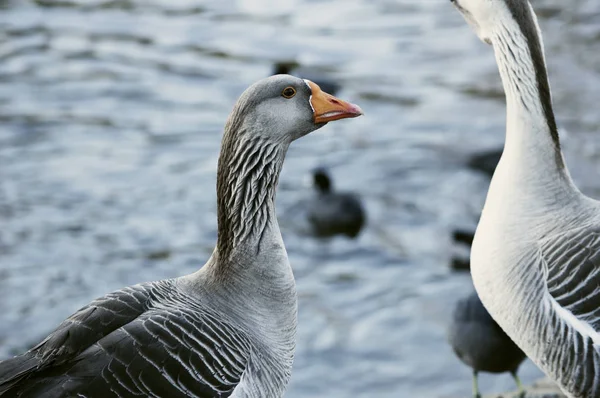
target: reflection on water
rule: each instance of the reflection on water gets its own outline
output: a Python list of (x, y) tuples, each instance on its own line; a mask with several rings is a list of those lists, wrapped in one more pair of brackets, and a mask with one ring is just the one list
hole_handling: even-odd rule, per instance
[[(447, 267), (451, 251), (450, 228), (475, 225), (488, 182), (485, 176), (466, 170), (465, 155), (501, 145), (505, 118), (501, 90), (491, 49), (478, 41), (446, 1), (240, 0), (58, 0), (2, 1), (0, 17), (0, 353), (3, 358), (33, 344), (72, 312), (95, 297), (128, 284), (192, 272), (207, 259), (216, 238), (215, 175), (221, 129), (236, 98), (249, 84), (270, 73), (274, 61), (295, 59), (311, 71), (342, 83), (341, 97), (359, 103), (367, 116), (327, 127), (292, 145), (282, 176), (277, 202), (283, 233), (297, 279), (300, 302), (298, 351), (288, 397), (456, 397), (470, 393), (470, 373), (452, 354), (445, 340), (445, 323), (454, 302), (471, 291), (468, 274), (452, 274)], [(594, 0), (580, 0), (566, 6), (559, 0), (538, 0), (534, 4), (542, 17), (559, 122), (570, 134), (564, 145), (574, 177), (586, 192), (598, 195), (600, 114), (593, 108), (600, 86), (600, 6)], [(330, 167), (340, 189), (356, 191), (365, 199), (370, 223), (357, 242), (339, 239), (318, 243), (296, 232), (294, 204), (310, 191), (304, 182), (311, 169), (320, 164)], [(481, 377), (484, 391), (513, 387), (509, 376)], [(541, 374), (532, 364), (523, 366), (523, 378), (530, 381)]]

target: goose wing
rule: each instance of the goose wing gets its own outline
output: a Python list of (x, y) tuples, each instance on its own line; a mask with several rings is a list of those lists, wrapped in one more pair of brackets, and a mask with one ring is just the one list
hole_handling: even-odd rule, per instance
[(175, 287), (163, 286), (170, 280), (157, 283), (128, 287), (96, 300), (67, 319), (49, 336), (37, 346), (23, 355), (0, 363), (0, 396), (21, 397), (53, 397), (74, 396), (97, 397), (227, 397), (232, 393), (246, 368), (250, 344), (241, 333), (232, 326), (194, 303), (175, 305), (169, 296)]
[[(570, 312), (581, 323), (574, 325), (577, 330), (583, 328), (589, 336), (600, 332), (600, 228), (582, 228), (558, 235), (542, 242), (540, 249), (546, 273), (546, 282), (549, 293), (560, 307)], [(595, 336), (591, 336), (595, 340)]]
[(64, 321), (47, 337), (40, 343), (25, 354), (0, 362), (0, 392), (3, 392), (6, 387), (33, 370), (41, 370), (48, 367), (61, 365), (82, 352), (90, 346), (115, 330), (132, 321), (144, 312), (151, 297), (148, 288), (143, 285), (137, 285), (114, 292), (95, 300), (79, 310)]

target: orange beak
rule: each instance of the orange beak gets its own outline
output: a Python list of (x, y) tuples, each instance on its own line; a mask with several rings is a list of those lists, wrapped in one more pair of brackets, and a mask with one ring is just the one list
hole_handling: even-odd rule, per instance
[(321, 90), (320, 87), (311, 81), (305, 80), (311, 89), (312, 93), (310, 101), (314, 114), (314, 123), (324, 123), (341, 119), (358, 117), (363, 114), (362, 109), (358, 106), (339, 99)]

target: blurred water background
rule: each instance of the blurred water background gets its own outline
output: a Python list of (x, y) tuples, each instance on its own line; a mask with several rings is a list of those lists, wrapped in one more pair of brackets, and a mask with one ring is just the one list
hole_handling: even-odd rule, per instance
[[(311, 71), (343, 84), (339, 97), (361, 104), (366, 116), (330, 125), (292, 145), (281, 177), (277, 205), (284, 238), (296, 276), (299, 295), (299, 327), (296, 359), (287, 398), (327, 397), (457, 397), (470, 395), (470, 371), (455, 358), (445, 340), (446, 324), (455, 301), (472, 290), (469, 273), (455, 274), (448, 269), (453, 227), (475, 227), (488, 185), (487, 177), (464, 167), (468, 155), (502, 146), (505, 114), (503, 95), (491, 48), (479, 42), (447, 0), (2, 0), (0, 8), (0, 359), (23, 351), (51, 331), (61, 320), (94, 298), (125, 285), (181, 275), (196, 270), (209, 257), (216, 239), (215, 176), (222, 126), (238, 95), (251, 83), (270, 74), (274, 61), (294, 59)], [(597, 106), (600, 89), (600, 3), (595, 0), (533, 0), (543, 27), (558, 121), (568, 133), (563, 146), (575, 180), (585, 193), (600, 197), (600, 113)], [(370, 221), (356, 242), (341, 238), (318, 242), (298, 232), (296, 202), (310, 193), (306, 178), (318, 164), (329, 167), (339, 189), (355, 191), (363, 196)], [(514, 387), (510, 376), (481, 376), (483, 393)], [(529, 361), (520, 372), (526, 382), (542, 375)]]

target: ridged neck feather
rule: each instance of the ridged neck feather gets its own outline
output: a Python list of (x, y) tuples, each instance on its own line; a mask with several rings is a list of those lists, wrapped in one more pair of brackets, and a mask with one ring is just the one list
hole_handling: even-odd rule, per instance
[(242, 117), (234, 112), (226, 125), (219, 159), (217, 177), (217, 197), (218, 233), (217, 252), (221, 261), (228, 260), (237, 249), (252, 250), (258, 253), (263, 235), (269, 232), (269, 223), (277, 223), (274, 204), (277, 183), (287, 148), (285, 143), (271, 142), (254, 131), (247, 131), (248, 127), (244, 125)]

